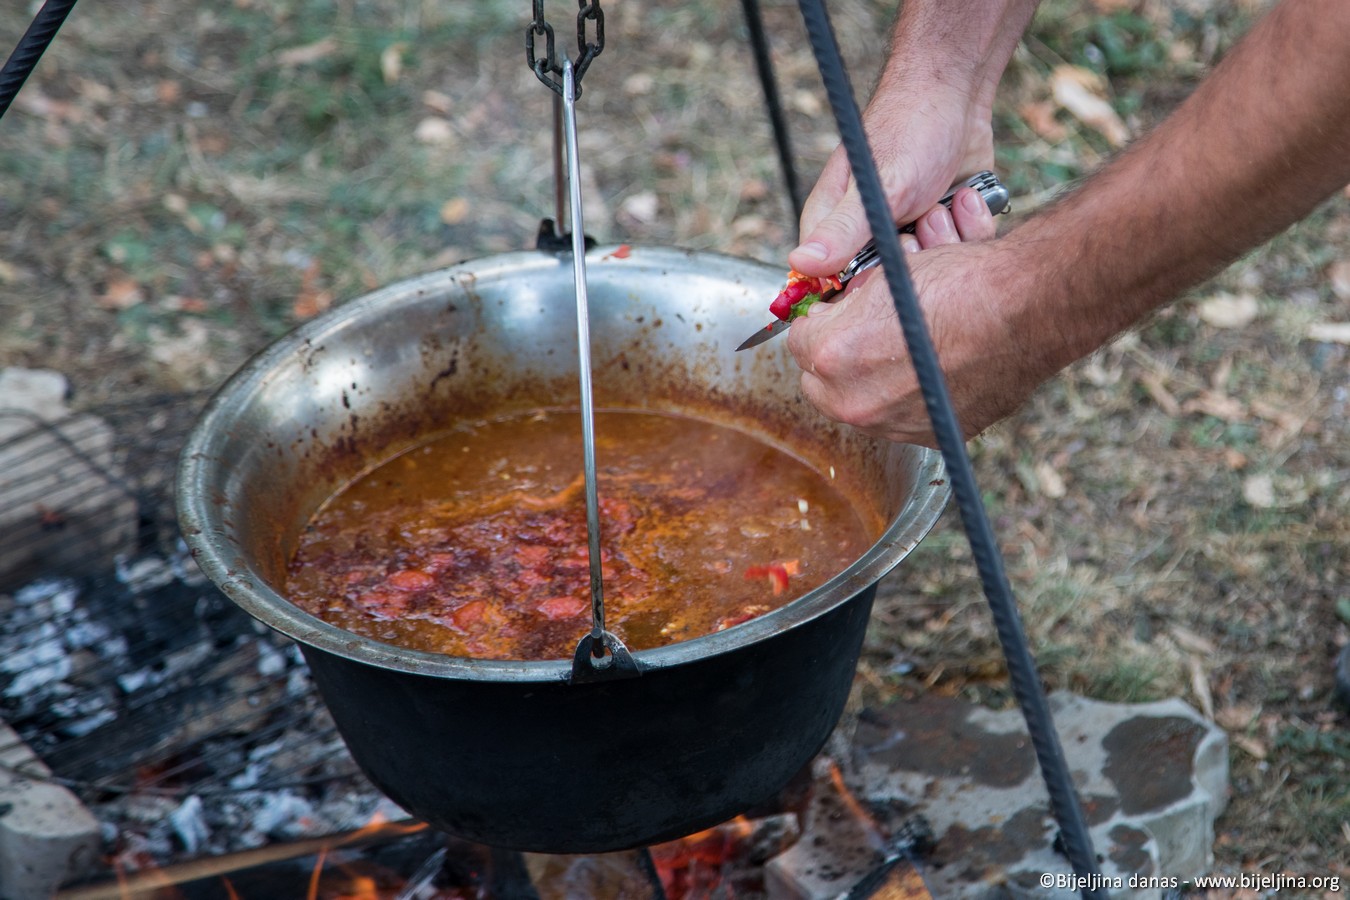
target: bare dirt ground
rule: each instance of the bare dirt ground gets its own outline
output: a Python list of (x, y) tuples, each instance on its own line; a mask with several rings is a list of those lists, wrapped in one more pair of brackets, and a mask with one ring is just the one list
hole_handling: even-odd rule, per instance
[[(0, 364), (58, 368), (71, 378), (76, 406), (215, 385), (251, 353), (304, 318), (382, 284), (468, 258), (531, 245), (540, 218), (552, 212), (550, 96), (524, 65), (525, 0), (464, 3), (374, 0), (234, 0), (216, 5), (129, 0), (79, 6), (0, 128)], [(1217, 869), (1350, 875), (1350, 722), (1333, 700), (1332, 660), (1350, 638), (1350, 347), (1318, 326), (1350, 321), (1350, 196), (1336, 196), (1300, 224), (1041, 390), (1024, 410), (971, 447), (1047, 685), (1126, 702), (1181, 695), (1231, 734), (1233, 799), (1218, 828)], [(738, 8), (732, 4), (607, 2), (607, 47), (587, 75), (580, 108), (589, 230), (603, 240), (674, 244), (781, 262), (795, 237)], [(1005, 80), (996, 117), (1001, 169), (1023, 216), (1176, 105), (1259, 13), (1260, 3), (1221, 4), (1198, 0), (1047, 1)], [(960, 530), (950, 515), (884, 588), (860, 674), (869, 698), (930, 689), (998, 705), (1009, 703), (999, 651)], [(837, 141), (794, 4), (771, 0), (765, 10), (807, 184)], [(862, 91), (883, 54), (889, 3), (837, 3), (836, 23)], [(1066, 77), (1109, 103), (1110, 116), (1093, 115), (1053, 90)], [(17, 7), (0, 16), (2, 44), (11, 47), (28, 21)]]

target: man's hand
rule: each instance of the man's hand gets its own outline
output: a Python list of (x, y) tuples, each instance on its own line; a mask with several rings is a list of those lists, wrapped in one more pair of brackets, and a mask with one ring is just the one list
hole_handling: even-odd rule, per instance
[[(895, 97), (878, 92), (865, 114), (865, 123), (894, 222), (909, 222), (934, 203), (959, 177), (994, 167), (990, 110), (972, 107), (970, 98), (957, 90), (911, 86)], [(801, 222), (802, 243), (788, 255), (789, 264), (800, 273), (820, 276), (839, 272), (871, 236), (855, 180), (842, 145), (834, 150), (804, 206)]]
[[(911, 271), (968, 437), (1015, 409), (1044, 374), (1030, 377), (1018, 370), (1027, 363), (1013, 341), (999, 301), (1005, 282), (997, 273), (1002, 266), (995, 243), (980, 244), (995, 235), (995, 221), (977, 191), (965, 187), (955, 195), (951, 214), (939, 204), (918, 221), (915, 234), (901, 236)], [(827, 416), (883, 438), (932, 446), (935, 441), (884, 276), (875, 270), (859, 277), (858, 286), (835, 304), (819, 304), (788, 331), (788, 345), (802, 371), (802, 394)]]
[[(906, 0), (894, 28), (890, 55), (863, 119), (895, 223), (911, 221), (936, 202), (959, 177), (993, 168), (992, 107), (996, 86), (1039, 0)], [(801, 221), (802, 244), (788, 255), (790, 266), (805, 274), (821, 276), (839, 272), (871, 235), (846, 155), (841, 146), (832, 154), (805, 205)]]

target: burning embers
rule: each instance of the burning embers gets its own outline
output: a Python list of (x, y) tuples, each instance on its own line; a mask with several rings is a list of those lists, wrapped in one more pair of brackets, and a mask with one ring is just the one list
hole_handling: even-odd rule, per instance
[(124, 900), (137, 897), (302, 900), (765, 900), (806, 900), (929, 897), (912, 861), (924, 847), (921, 834), (908, 833), (893, 842), (844, 785), (839, 769), (824, 758), (816, 762), (813, 779), (792, 786), (766, 808), (687, 837), (642, 850), (583, 856), (522, 854), (472, 844), (432, 832), (419, 823), (375, 820), (362, 829), (322, 839), (309, 839), (133, 872), (119, 871), (116, 880), (60, 892), (56, 900)]
[(308, 671), (295, 647), (257, 624), (207, 584), (185, 553), (119, 562), (114, 572), (86, 578), (41, 578), (0, 597), (0, 716), (51, 770), (50, 780), (72, 789), (98, 819), (108, 860), (127, 871), (355, 829), (383, 806), (390, 817), (405, 817), (360, 777), (309, 683)]

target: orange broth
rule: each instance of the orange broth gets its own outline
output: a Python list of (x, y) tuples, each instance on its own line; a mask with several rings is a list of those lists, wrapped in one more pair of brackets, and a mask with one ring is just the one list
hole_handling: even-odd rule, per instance
[[(580, 418), (578, 412), (551, 410), (466, 425), (404, 453), (366, 473), (329, 500), (306, 527), (288, 571), (287, 594), (299, 607), (348, 631), (414, 649), (489, 659), (567, 659), (591, 624)], [(834, 576), (862, 554), (873, 539), (861, 516), (829, 479), (793, 456), (739, 431), (690, 417), (633, 411), (597, 411), (595, 425), (606, 625), (633, 650), (655, 647), (721, 630), (777, 608)]]

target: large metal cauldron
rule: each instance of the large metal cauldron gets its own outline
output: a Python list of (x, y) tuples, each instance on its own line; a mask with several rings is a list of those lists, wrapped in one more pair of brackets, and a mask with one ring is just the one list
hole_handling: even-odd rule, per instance
[(783, 277), (780, 269), (720, 255), (639, 246), (623, 259), (599, 248), (588, 259), (596, 406), (638, 407), (701, 415), (757, 433), (833, 473), (851, 496), (876, 516), (877, 543), (858, 561), (841, 560), (838, 576), (779, 611), (705, 638), (633, 654), (643, 671), (638, 677), (571, 683), (571, 661), (523, 662), (473, 660), (402, 649), (337, 629), (295, 608), (279, 593), (287, 561), (307, 520), (319, 504), (358, 473), (463, 418), (547, 405), (576, 404), (577, 384), (573, 275), (569, 260), (531, 251), (486, 258), (397, 284), (348, 303), (301, 327), (252, 359), (214, 398), (184, 448), (177, 487), (182, 529), (203, 571), (231, 598), (258, 619), (297, 640), (350, 751), (374, 784), (409, 811), (445, 831), (486, 844), (545, 852), (600, 852), (650, 844), (709, 826), (773, 795), (817, 752), (836, 723), (848, 694), (878, 579), (904, 558), (935, 522), (948, 494), (937, 453), (874, 441), (825, 421), (799, 397), (797, 372), (782, 340), (739, 355), (732, 348), (760, 323)]

